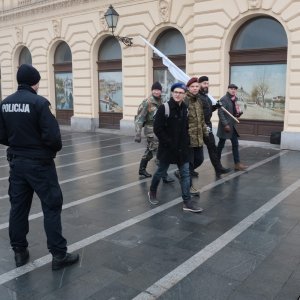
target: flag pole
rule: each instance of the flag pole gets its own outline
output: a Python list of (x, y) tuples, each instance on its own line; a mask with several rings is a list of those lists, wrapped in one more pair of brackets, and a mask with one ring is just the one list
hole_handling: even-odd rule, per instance
[(238, 119), (232, 115), (229, 111), (222, 106), (221, 105), (221, 109), (234, 120), (238, 123), (240, 123)]

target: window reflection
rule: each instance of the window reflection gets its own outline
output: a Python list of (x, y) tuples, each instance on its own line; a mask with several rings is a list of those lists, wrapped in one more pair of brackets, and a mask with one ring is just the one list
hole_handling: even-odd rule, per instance
[(285, 101), (286, 64), (273, 64), (268, 65), (259, 65), (237, 66), (231, 66), (231, 82), (233, 82), (239, 87), (238, 92), (239, 104), (244, 113), (243, 118), (249, 119), (283, 121), (284, 117)]
[(108, 72), (99, 72), (99, 92), (100, 112), (111, 112), (122, 113), (123, 109), (122, 90), (122, 71), (116, 72), (112, 72), (106, 71)]
[(72, 72), (66, 72), (62, 73), (55, 73), (55, 81), (56, 101), (56, 108), (60, 110), (72, 110), (73, 108), (73, 83)]

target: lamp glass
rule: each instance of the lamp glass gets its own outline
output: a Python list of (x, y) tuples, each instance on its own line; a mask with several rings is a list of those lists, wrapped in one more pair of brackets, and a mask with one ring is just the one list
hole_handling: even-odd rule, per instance
[(110, 5), (109, 9), (107, 11), (104, 16), (108, 26), (112, 31), (113, 34), (115, 28), (116, 28), (118, 21), (119, 15), (114, 9), (112, 5)]

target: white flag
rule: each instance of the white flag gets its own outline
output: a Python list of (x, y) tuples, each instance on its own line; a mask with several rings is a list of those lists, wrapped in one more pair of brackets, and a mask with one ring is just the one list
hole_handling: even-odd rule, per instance
[(173, 76), (178, 80), (186, 84), (189, 81), (190, 77), (186, 74), (179, 68), (170, 60), (159, 50), (146, 40), (142, 37), (140, 36), (141, 39), (149, 46), (150, 46), (157, 55), (162, 58), (163, 63), (168, 69)]
[[(178, 67), (169, 59), (159, 50), (145, 39), (141, 36), (139, 37), (149, 46), (150, 46), (157, 55), (162, 58), (162, 60), (163, 64), (167, 67), (169, 71), (173, 76), (176, 79), (186, 84), (190, 79), (190, 77)], [(217, 101), (209, 94), (206, 95), (210, 98), (210, 99), (213, 105), (215, 105)]]

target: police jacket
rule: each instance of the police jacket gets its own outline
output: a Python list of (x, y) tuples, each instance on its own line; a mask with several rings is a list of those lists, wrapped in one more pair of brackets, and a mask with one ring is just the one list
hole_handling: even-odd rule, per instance
[(7, 151), (8, 155), (13, 155), (37, 159), (47, 159), (56, 157), (56, 152), (62, 148), (62, 144), (59, 126), (55, 118), (50, 111), (50, 102), (43, 97), (38, 95), (29, 85), (19, 85), (18, 90), (13, 94), (9, 96), (0, 103), (0, 143), (9, 146)]
[(187, 106), (183, 101), (180, 106), (172, 97), (168, 102), (169, 106), (169, 116), (165, 116), (165, 108), (164, 104), (159, 107), (155, 117), (154, 124), (154, 134), (158, 137), (159, 141), (159, 145), (158, 150), (157, 157), (160, 161), (171, 164), (176, 164), (181, 165), (189, 161), (189, 144), (188, 125), (188, 121)]

